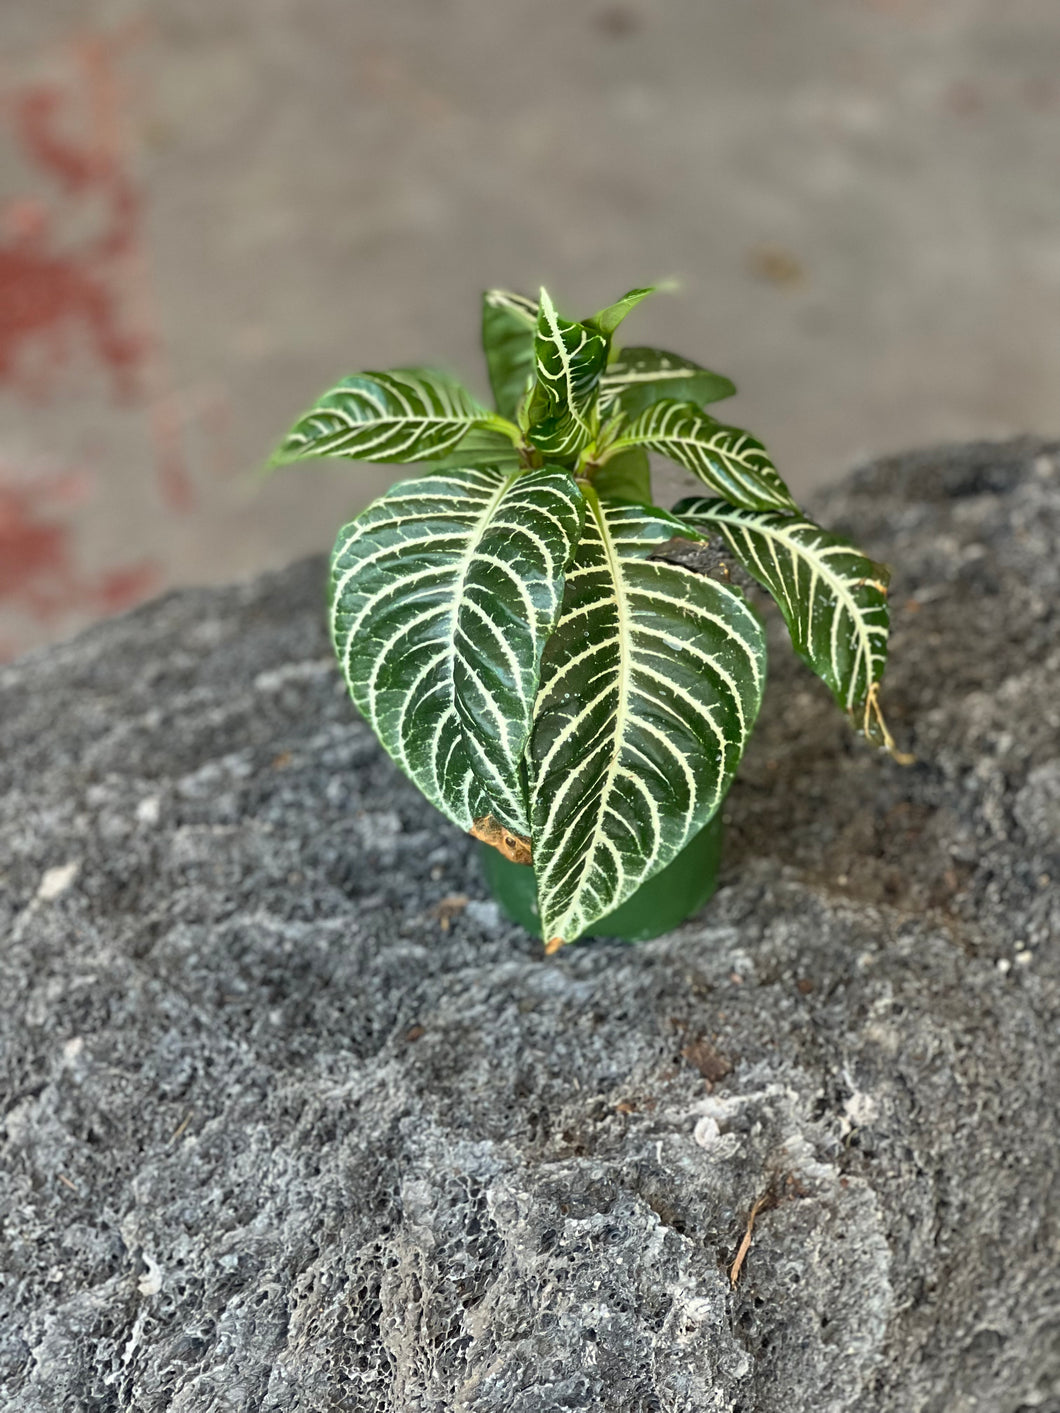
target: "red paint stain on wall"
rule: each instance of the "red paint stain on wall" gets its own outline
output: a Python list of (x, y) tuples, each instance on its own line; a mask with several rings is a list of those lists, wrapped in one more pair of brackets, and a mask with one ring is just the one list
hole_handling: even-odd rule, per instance
[[(0, 379), (33, 398), (44, 399), (52, 393), (57, 373), (85, 337), (120, 398), (146, 401), (163, 499), (172, 509), (190, 509), (193, 491), (181, 448), (180, 419), (160, 337), (148, 257), (142, 235), (143, 198), (133, 173), (119, 64), (134, 32), (117, 38), (87, 37), (75, 43), (66, 81), (30, 83), (6, 97), (7, 118), (25, 161), (57, 190), (52, 200), (23, 195), (0, 207)], [(62, 239), (63, 227), (79, 231), (72, 240)]]
[(66, 473), (27, 480), (0, 478), (0, 608), (19, 610), (38, 621), (50, 621), (75, 609), (82, 613), (108, 613), (132, 606), (156, 588), (159, 576), (155, 568), (146, 562), (125, 565), (92, 576), (77, 568), (72, 527), (68, 516), (91, 494), (91, 478), (82, 473)]

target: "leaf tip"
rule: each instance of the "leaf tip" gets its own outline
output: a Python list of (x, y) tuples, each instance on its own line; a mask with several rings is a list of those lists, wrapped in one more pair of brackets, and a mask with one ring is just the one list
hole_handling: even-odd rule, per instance
[(263, 464), (262, 471), (266, 474), (281, 468), (295, 463), (300, 460), (305, 459), (297, 449), (292, 449), (286, 440), (280, 443)]
[(897, 764), (906, 767), (912, 766), (917, 760), (916, 754), (900, 751), (888, 727), (879, 703), (879, 684), (877, 680), (871, 684), (865, 700), (864, 713), (861, 729), (867, 740), (881, 746)]

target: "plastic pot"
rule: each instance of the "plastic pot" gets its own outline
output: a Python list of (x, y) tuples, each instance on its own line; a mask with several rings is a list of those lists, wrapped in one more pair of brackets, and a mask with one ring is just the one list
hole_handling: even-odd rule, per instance
[[(613, 937), (628, 941), (645, 941), (670, 931), (699, 910), (716, 891), (722, 844), (722, 827), (720, 810), (666, 867), (640, 887), (627, 901), (592, 927), (591, 935)], [(506, 915), (537, 937), (542, 936), (533, 868), (508, 861), (496, 848), (482, 844), (480, 861), (486, 882)]]

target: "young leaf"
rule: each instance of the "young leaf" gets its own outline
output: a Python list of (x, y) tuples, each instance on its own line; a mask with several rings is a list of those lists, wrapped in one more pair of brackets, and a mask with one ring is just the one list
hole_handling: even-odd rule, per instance
[(595, 406), (600, 378), (606, 365), (608, 341), (582, 324), (566, 321), (559, 316), (547, 292), (543, 288), (535, 340), (536, 381), (529, 402), (529, 438), (547, 457), (568, 458), (577, 454), (589, 441), (592, 433), (590, 418)]
[(598, 469), (593, 476), (593, 485), (599, 497), (603, 499), (645, 505), (651, 505), (652, 495), (649, 458), (643, 448), (634, 447), (621, 452)]
[(888, 569), (866, 557), (850, 543), (804, 518), (741, 510), (712, 498), (689, 498), (675, 506), (675, 513), (697, 530), (719, 530), (740, 563), (771, 593), (785, 618), (795, 650), (831, 690), (837, 702), (875, 744), (891, 745), (876, 699), (886, 660), (889, 618), (887, 599)]
[[(485, 468), (440, 472), (398, 484), (341, 531), (332, 556), (330, 613), (332, 637), (352, 698), (397, 764), (437, 808), (462, 829), (488, 836), (529, 834), (520, 766), (538, 682), (541, 653), (557, 616), (563, 588), (563, 571), (576, 543), (583, 512), (579, 488), (567, 472), (550, 470), (520, 474)], [(517, 858), (526, 839), (507, 839)]]
[(643, 300), (656, 291), (657, 286), (638, 288), (630, 291), (617, 302), (599, 311), (590, 318), (584, 321), (587, 327), (610, 339), (614, 332), (627, 315)]
[(535, 867), (543, 928), (551, 950), (586, 931), (668, 863), (717, 810), (734, 773), (758, 711), (764, 679), (765, 645), (760, 623), (738, 593), (680, 566), (647, 560), (650, 551), (673, 535), (673, 522), (640, 507), (603, 502), (589, 488), (585, 526), (567, 582), (561, 617), (546, 649), (528, 756)]
[(482, 341), (487, 363), (490, 382), (498, 411), (511, 421), (515, 420), (521, 403), (532, 381), (535, 366), (534, 343), (538, 317), (538, 306), (534, 301), (520, 294), (494, 289), (485, 292), (483, 298)]
[(662, 399), (692, 402), (700, 406), (735, 395), (736, 387), (728, 378), (703, 368), (690, 360), (658, 349), (646, 347), (629, 347), (621, 350), (609, 365), (601, 381), (599, 407), (602, 418), (622, 411), (631, 418)]
[(629, 446), (642, 445), (666, 456), (697, 476), (716, 493), (740, 508), (796, 510), (795, 504), (761, 443), (744, 430), (723, 425), (691, 403), (663, 400), (648, 408), (622, 429), (622, 433), (602, 459), (605, 463), (612, 454)]
[(348, 377), (322, 397), (291, 429), (273, 460), (284, 463), (309, 457), (330, 456), (377, 462), (414, 462), (440, 457), (457, 448), (472, 431), (491, 430), (495, 440), (518, 440), (517, 429), (479, 405), (457, 381), (442, 373), (424, 368), (366, 373)]

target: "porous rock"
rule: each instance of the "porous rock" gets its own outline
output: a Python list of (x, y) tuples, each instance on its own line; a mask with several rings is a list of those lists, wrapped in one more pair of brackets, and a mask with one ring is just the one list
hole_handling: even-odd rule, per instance
[[(383, 756), (341, 691), (325, 637), (320, 560), (236, 588), (176, 593), (0, 673), (0, 1010), (4, 1145), (0, 1176), (0, 1406), (15, 1413), (64, 1410), (549, 1413), (562, 1409), (680, 1413), (1012, 1413), (1060, 1409), (1060, 1204), (1056, 1178), (1060, 754), (1060, 451), (1027, 440), (901, 456), (860, 472), (816, 508), (894, 568), (890, 725), (918, 763), (905, 768), (862, 744), (771, 626), (771, 682), (761, 725), (729, 801), (724, 887), (696, 920), (650, 945), (586, 942), (549, 959), (484, 896), (473, 845), (433, 813)], [(734, 1285), (729, 1275), (754, 1210), (754, 1232)]]

